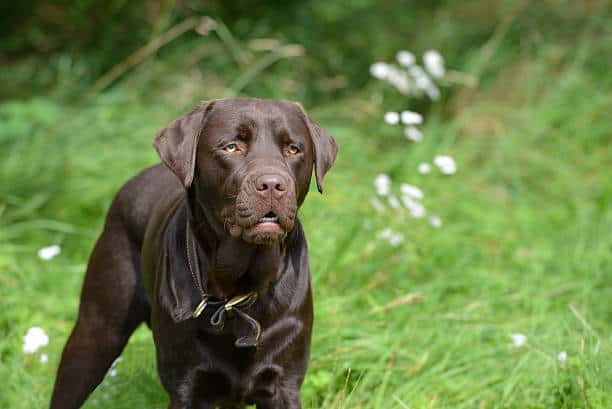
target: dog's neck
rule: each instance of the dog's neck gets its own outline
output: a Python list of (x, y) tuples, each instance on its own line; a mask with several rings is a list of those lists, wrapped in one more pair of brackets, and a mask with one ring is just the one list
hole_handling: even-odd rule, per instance
[(261, 294), (269, 290), (272, 285), (277, 281), (285, 267), (285, 245), (288, 238), (282, 241), (268, 245), (255, 245), (234, 237), (224, 230), (223, 226), (215, 216), (208, 205), (196, 196), (196, 192), (190, 191), (188, 195), (188, 202), (192, 219), (191, 223), (198, 242), (206, 258), (208, 268), (202, 266), (201, 271), (208, 276), (202, 278), (207, 284), (206, 292), (222, 298), (255, 291)]

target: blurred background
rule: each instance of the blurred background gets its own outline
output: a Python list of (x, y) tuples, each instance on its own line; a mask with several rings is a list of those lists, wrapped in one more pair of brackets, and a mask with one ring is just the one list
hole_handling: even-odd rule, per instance
[[(315, 325), (310, 369), (302, 391), (304, 408), (612, 408), (612, 2), (603, 0), (379, 1), (265, 1), (89, 0), (67, 1), (25, 0), (0, 4), (0, 398), (0, 408), (41, 408), (47, 405), (61, 351), (74, 322), (84, 269), (116, 189), (141, 169), (159, 162), (150, 144), (155, 132), (205, 99), (240, 96), (297, 100), (340, 143), (340, 157), (326, 179), (325, 195), (312, 191), (300, 213), (309, 241), (315, 291)], [(156, 375), (153, 346), (148, 328), (139, 328), (113, 369), (87, 402), (87, 408), (165, 408), (168, 401)]]

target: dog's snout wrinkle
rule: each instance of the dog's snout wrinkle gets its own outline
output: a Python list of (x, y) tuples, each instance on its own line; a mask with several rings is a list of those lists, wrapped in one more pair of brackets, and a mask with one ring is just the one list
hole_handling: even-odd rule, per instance
[(280, 175), (272, 174), (266, 174), (260, 176), (255, 179), (255, 188), (258, 195), (262, 197), (267, 198), (271, 196), (276, 199), (280, 199), (284, 196), (287, 189), (287, 183), (286, 179)]

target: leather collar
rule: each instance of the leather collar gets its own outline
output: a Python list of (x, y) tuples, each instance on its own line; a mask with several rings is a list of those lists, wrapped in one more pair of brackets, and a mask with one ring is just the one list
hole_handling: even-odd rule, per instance
[(235, 342), (235, 347), (253, 347), (257, 346), (261, 333), (261, 326), (258, 321), (243, 311), (243, 309), (248, 309), (257, 301), (258, 293), (254, 291), (225, 298), (220, 298), (207, 293), (207, 276), (201, 273), (199, 253), (201, 250), (190, 222), (190, 217), (186, 217), (185, 237), (186, 261), (187, 267), (191, 274), (193, 282), (201, 297), (201, 301), (193, 311), (192, 316), (195, 319), (199, 318), (204, 311), (209, 307), (216, 308), (210, 319), (211, 326), (218, 331), (222, 331), (224, 327), (226, 319), (234, 316), (243, 319), (252, 329), (252, 334), (238, 338)]

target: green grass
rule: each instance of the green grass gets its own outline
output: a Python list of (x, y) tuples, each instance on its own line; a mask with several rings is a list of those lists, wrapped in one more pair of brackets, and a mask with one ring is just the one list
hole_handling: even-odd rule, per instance
[[(324, 196), (312, 191), (300, 214), (308, 236), (315, 291), (315, 323), (311, 364), (303, 390), (304, 408), (612, 408), (612, 120), (612, 78), (609, 73), (612, 45), (601, 19), (583, 29), (571, 42), (550, 40), (528, 50), (502, 42), (489, 64), (480, 60), (483, 42), (466, 52), (459, 70), (482, 73), (483, 82), (477, 89), (454, 88), (426, 114), (425, 139), (421, 144), (409, 144), (399, 130), (381, 121), (384, 111), (408, 108), (391, 90), (373, 80), (339, 100), (327, 100), (309, 111), (338, 141), (342, 152), (327, 179)], [(202, 99), (227, 93), (231, 82), (207, 72), (202, 76), (167, 57), (150, 62), (108, 91), (78, 105), (56, 96), (2, 102), (0, 111), (0, 323), (0, 408), (39, 408), (47, 405), (61, 351), (76, 317), (79, 290), (88, 257), (114, 193), (132, 174), (158, 161), (150, 144), (155, 131)], [(141, 328), (132, 337), (113, 378), (107, 377), (87, 403), (88, 408), (166, 408), (167, 399), (157, 377), (149, 329)], [(391, 210), (378, 215), (370, 205), (375, 175), (384, 172), (392, 177), (395, 190), (403, 181), (423, 188), (427, 210), (440, 215), (445, 225), (439, 229)], [(50, 336), (48, 364), (39, 363), (39, 355), (22, 354), (22, 336), (33, 325), (42, 326)], [(457, 160), (458, 172), (452, 176), (418, 174), (416, 166), (438, 154), (450, 154)], [(386, 226), (405, 234), (405, 242), (396, 249), (376, 236)], [(62, 245), (62, 254), (48, 262), (37, 259), (38, 248), (55, 243)], [(511, 333), (524, 333), (528, 339), (526, 347), (511, 348)], [(277, 74), (299, 82), (283, 65), (265, 75), (268, 82)], [(411, 304), (389, 304), (408, 293), (423, 295)], [(563, 367), (555, 356), (565, 350), (569, 358)]]

